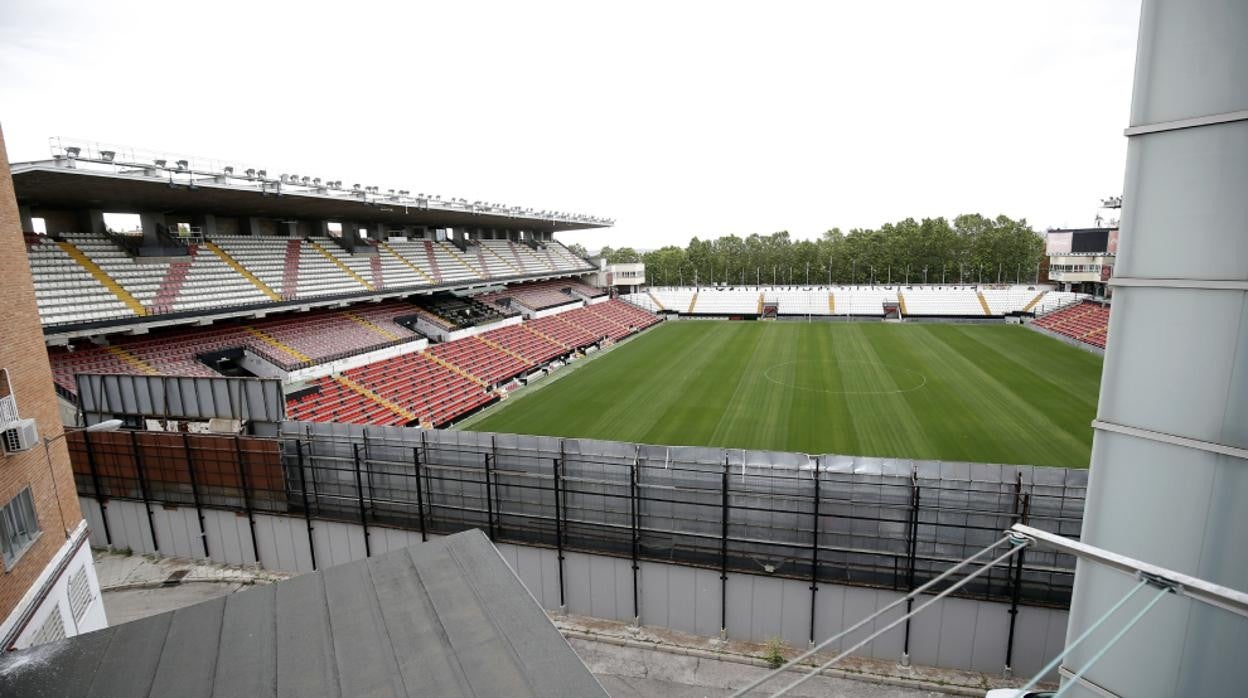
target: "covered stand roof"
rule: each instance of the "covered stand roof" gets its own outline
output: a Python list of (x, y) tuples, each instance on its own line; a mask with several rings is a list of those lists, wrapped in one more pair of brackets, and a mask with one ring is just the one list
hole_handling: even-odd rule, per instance
[(365, 695), (586, 696), (607, 695), (484, 535), (476, 529), (375, 557), (330, 568), (151, 617), (0, 657), (0, 695), (35, 696), (97, 695), (102, 696), (354, 696)]
[(12, 171), (16, 197), (21, 204), (41, 208), (172, 211), (261, 218), (345, 220), (366, 224), (376, 222), (433, 227), (474, 227), (516, 229), (553, 232), (610, 226), (606, 220), (536, 212), (409, 196), (392, 198), (296, 185), (285, 185), (275, 180), (259, 180), (194, 173), (177, 174), (164, 170), (145, 171), (117, 166), (90, 169), (92, 163), (63, 160), (13, 163)]

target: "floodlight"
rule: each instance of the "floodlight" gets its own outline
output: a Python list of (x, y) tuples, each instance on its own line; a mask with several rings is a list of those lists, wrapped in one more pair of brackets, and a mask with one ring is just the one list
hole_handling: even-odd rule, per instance
[(261, 178), (265, 178), (267, 175), (267, 171), (262, 169), (256, 172), (257, 176)]
[(184, 170), (188, 169), (189, 165), (188, 160), (177, 160), (176, 164), (179, 170)]
[(115, 151), (107, 150), (101, 150), (100, 155), (101, 159), (107, 162), (112, 162), (115, 155)]
[(247, 168), (249, 169), (245, 170), (245, 175), (249, 178), (254, 178), (256, 171), (254, 168)]
[(163, 159), (155, 159), (154, 162), (156, 166), (161, 168), (165, 168), (167, 164), (167, 160)]
[(224, 166), (223, 171), (228, 175), (233, 175), (234, 171), (234, 167), (232, 166)]
[(66, 154), (71, 158), (77, 158), (81, 152), (81, 148), (76, 146), (65, 147)]

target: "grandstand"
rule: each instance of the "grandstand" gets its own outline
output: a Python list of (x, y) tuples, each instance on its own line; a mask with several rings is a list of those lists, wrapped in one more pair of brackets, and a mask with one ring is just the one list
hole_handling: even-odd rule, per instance
[(631, 302), (654, 311), (693, 316), (738, 317), (758, 317), (763, 315), (765, 306), (776, 306), (778, 316), (840, 316), (885, 317), (887, 305), (897, 304), (903, 317), (996, 318), (1029, 314), (1044, 302), (1065, 302), (1083, 295), (1055, 291), (1044, 285), (976, 286), (959, 285), (874, 286), (754, 286), (658, 287), (625, 296)]
[(1074, 340), (1102, 349), (1106, 348), (1110, 310), (1109, 305), (1092, 301), (1077, 301), (1037, 317), (1033, 325)]

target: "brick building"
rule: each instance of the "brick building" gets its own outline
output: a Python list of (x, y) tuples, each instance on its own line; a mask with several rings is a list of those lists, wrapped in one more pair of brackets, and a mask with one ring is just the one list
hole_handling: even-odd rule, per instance
[(5, 650), (23, 647), (104, 627), (106, 622), (87, 538), (87, 527), (80, 510), (40, 322), (3, 137), (0, 132), (0, 296), (5, 300), (6, 316), (0, 324), (0, 435), (5, 445), (0, 460), (0, 598), (0, 636)]

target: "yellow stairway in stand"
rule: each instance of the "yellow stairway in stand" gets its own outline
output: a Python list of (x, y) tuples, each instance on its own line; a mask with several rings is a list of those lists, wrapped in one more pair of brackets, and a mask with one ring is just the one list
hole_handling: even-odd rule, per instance
[(205, 241), (204, 246), (216, 255), (229, 266), (255, 286), (259, 290), (274, 301), (281, 301), (282, 297), (266, 284), (244, 267), (228, 253), (214, 243)]
[(427, 351), (420, 353), (425, 357), (431, 361), (465, 378), (474, 382), (483, 387), (488, 387), (487, 383), (457, 366)]
[(757, 314), (761, 316), (763, 312), (764, 306), (764, 295), (761, 291), (758, 298), (757, 307)]
[(296, 359), (301, 362), (312, 362), (313, 358), (285, 344), (268, 334), (260, 330), (250, 326), (246, 326), (242, 328), (250, 334), (270, 346)]
[(627, 325), (604, 315), (593, 309), (593, 305), (588, 305), (583, 308), (588, 312), (605, 321), (625, 330), (629, 329)]
[(68, 242), (57, 242), (56, 244), (102, 285), (111, 292), (139, 317), (147, 315), (147, 309), (135, 298), (76, 246)]
[(698, 298), (698, 294), (696, 291), (691, 300), (687, 309), (687, 313), (692, 314), (694, 310)]
[(105, 349), (127, 363), (133, 366), (142, 373), (146, 375), (160, 375), (158, 371), (144, 361), (135, 356), (123, 348), (118, 346), (107, 346)]
[(517, 275), (522, 275), (525, 273), (511, 262), (501, 255), (496, 252), (492, 247), (481, 245), (484, 250), (501, 261)]
[(668, 310), (666, 308), (653, 293), (653, 292), (647, 289), (647, 293), (649, 296), (660, 310), (664, 311)]
[(1047, 291), (1042, 291), (1034, 297), (1023, 309), (1022, 312), (1028, 312), (1032, 310), (1041, 300), (1047, 293)]
[(421, 268), (410, 261), (393, 248), (387, 243), (383, 241), (379, 243), (380, 248), (384, 250), (417, 273), (427, 281), (431, 285), (436, 285), (437, 283), (432, 277)]
[(453, 243), (434, 243), (437, 244), (443, 244), (445, 249), (450, 256), (474, 275), (483, 278), (487, 276), (485, 269), (478, 269), (474, 267), (460, 254), (458, 249)]
[(529, 323), (526, 322), (518, 325), (524, 330), (548, 342), (566, 350), (570, 348), (570, 346), (544, 333), (529, 326)]
[(474, 335), (473, 338), (478, 340), (494, 349), (502, 352), (525, 364), (531, 364), (533, 362), (521, 355), (491, 340), (485, 338), (479, 335)]
[(986, 300), (981, 291), (976, 291), (977, 298), (986, 316), (991, 316), (992, 312)]
[(905, 301), (904, 296), (899, 290), (897, 294), (898, 297), (899, 307), (903, 318), (909, 315), (907, 310)]
[(402, 339), (400, 335), (395, 334), (368, 320), (351, 312), (343, 311), (341, 314), (371, 331), (389, 340), (394, 341)]
[(834, 315), (836, 311), (834, 294), (831, 292), (829, 292), (828, 297), (828, 306), (830, 314)]
[(367, 290), (372, 291), (376, 290), (371, 283), (370, 283), (354, 271), (338, 258), (321, 245), (310, 239), (306, 241), (324, 257), (336, 265), (345, 273)]
[(336, 381), (362, 396), (379, 404), (410, 422), (418, 419), (416, 414), (376, 393), (368, 388), (343, 375), (339, 375), (334, 377)]

